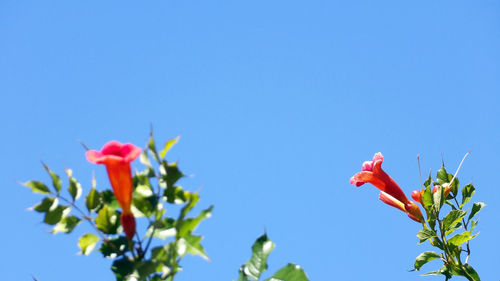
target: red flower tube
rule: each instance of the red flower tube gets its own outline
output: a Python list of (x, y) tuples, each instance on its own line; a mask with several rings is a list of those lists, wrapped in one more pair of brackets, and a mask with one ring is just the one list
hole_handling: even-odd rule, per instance
[(127, 238), (131, 240), (135, 233), (135, 219), (131, 211), (133, 184), (130, 163), (140, 155), (141, 149), (138, 147), (130, 143), (122, 144), (116, 141), (110, 141), (104, 145), (101, 151), (91, 150), (87, 151), (86, 156), (89, 162), (100, 164), (104, 164), (106, 167), (108, 175), (114, 194), (122, 209), (121, 220), (122, 225)]
[(372, 161), (365, 161), (362, 166), (362, 171), (356, 174), (350, 179), (350, 183), (358, 187), (366, 183), (370, 183), (382, 191), (381, 192), (378, 198), (385, 203), (401, 210), (408, 214), (410, 218), (418, 222), (423, 222), (424, 220), (420, 210), (416, 204), (408, 199), (396, 182), (387, 174), (383, 171), (381, 167), (383, 160), (383, 156), (380, 152), (375, 154)]

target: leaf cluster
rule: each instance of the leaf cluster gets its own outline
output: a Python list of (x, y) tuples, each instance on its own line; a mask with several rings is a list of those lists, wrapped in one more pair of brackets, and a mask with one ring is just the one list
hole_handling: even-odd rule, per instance
[[(268, 268), (267, 259), (269, 255), (275, 247), (274, 242), (269, 239), (265, 233), (255, 241), (252, 247), (252, 254), (250, 259), (240, 267), (238, 281), (259, 281), (261, 276)], [(290, 263), (280, 269), (270, 277), (263, 281), (309, 281), (306, 274), (300, 266)]]
[[(113, 259), (112, 268), (117, 280), (173, 280), (176, 273), (181, 270), (180, 261), (187, 254), (195, 255), (210, 260), (201, 243), (203, 237), (193, 233), (200, 223), (211, 216), (213, 205), (192, 216), (190, 215), (200, 199), (198, 192), (187, 191), (177, 183), (184, 176), (176, 162), (168, 162), (166, 158), (168, 151), (178, 142), (179, 138), (171, 139), (164, 144), (161, 151), (157, 151), (152, 132), (145, 148), (140, 156), (140, 161), (146, 168), (135, 172), (133, 179), (134, 189), (133, 194), (132, 211), (136, 220), (142, 219), (147, 221), (147, 228), (141, 238), (138, 234), (130, 242), (124, 235), (120, 220), (120, 207), (111, 189), (98, 190), (96, 180), (93, 176), (90, 189), (83, 200), (79, 200), (82, 194), (82, 185), (74, 178), (71, 169), (66, 169), (67, 185), (67, 195), (63, 193), (63, 182), (60, 176), (53, 172), (47, 165), (43, 164), (51, 179), (51, 188), (41, 181), (29, 181), (25, 183), (32, 191), (46, 196), (31, 209), (44, 215), (44, 223), (53, 226), (51, 233), (70, 233), (85, 219), (94, 229), (94, 233), (84, 233), (77, 242), (82, 255), (87, 255), (97, 248), (105, 258)], [(174, 217), (165, 216), (167, 207), (180, 212)], [(78, 205), (83, 204), (86, 210)]]
[[(426, 213), (426, 220), (422, 228), (417, 234), (420, 244), (428, 240), (431, 245), (439, 249), (439, 253), (432, 251), (427, 251), (420, 254), (416, 259), (414, 265), (414, 270), (420, 270), (423, 265), (435, 259), (439, 259), (443, 262), (443, 266), (438, 270), (427, 273), (422, 275), (444, 275), (446, 280), (451, 279), (453, 275), (462, 276), (472, 281), (480, 281), (479, 275), (468, 262), (471, 253), (469, 241), (477, 236), (480, 233), (472, 234), (478, 222), (476, 216), (481, 209), (486, 205), (481, 202), (473, 203), (471, 210), (465, 208), (467, 204), (471, 199), (475, 192), (475, 188), (472, 183), (465, 185), (460, 190), (459, 179), (455, 176), (447, 172), (444, 165), (438, 170), (435, 179), (430, 175), (424, 183), (425, 188), (422, 192), (422, 204)], [(465, 262), (462, 261), (462, 254), (466, 255)]]

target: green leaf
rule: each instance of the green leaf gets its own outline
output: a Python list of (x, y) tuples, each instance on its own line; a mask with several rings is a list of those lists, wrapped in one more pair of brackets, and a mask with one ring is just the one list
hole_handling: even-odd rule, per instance
[(67, 216), (62, 218), (60, 222), (53, 228), (52, 233), (55, 234), (59, 232), (70, 233), (71, 233), (76, 226), (81, 222), (81, 219), (75, 216)]
[(472, 239), (478, 235), (479, 234), (471, 235), (472, 234), (468, 231), (465, 232), (461, 234), (458, 234), (454, 236), (448, 240), (448, 243), (458, 247), (459, 246), (463, 243)]
[(282, 268), (277, 272), (270, 278), (269, 278), (264, 281), (307, 281), (309, 280), (302, 268), (298, 265), (293, 264), (289, 263), (289, 264)]
[(478, 223), (478, 221), (472, 220), (470, 223), (470, 232), (472, 233), (473, 230)]
[(58, 204), (58, 198), (46, 197), (38, 204), (32, 207), (32, 209), (40, 213), (44, 213), (50, 210), (52, 210), (56, 208)]
[(33, 192), (38, 193), (46, 194), (50, 193), (50, 191), (48, 187), (43, 183), (39, 181), (29, 181), (23, 184), (24, 186), (30, 187)]
[(255, 281), (259, 280), (260, 276), (267, 268), (267, 259), (271, 251), (274, 249), (275, 245), (267, 236), (266, 233), (258, 238), (252, 247), (252, 255), (250, 259), (240, 269), (240, 278), (237, 280), (246, 280), (250, 278)]
[(461, 209), (466, 203), (470, 201), (471, 198), (475, 192), (475, 188), (472, 184), (468, 184), (462, 188), (462, 203), (460, 206)]
[(133, 192), (141, 197), (149, 197), (154, 195), (153, 189), (149, 179), (148, 175), (139, 173), (140, 174), (136, 174), (133, 178), (133, 183), (135, 188)]
[(168, 186), (165, 190), (163, 194), (164, 197), (166, 197), (167, 202), (177, 204), (181, 204), (190, 199), (191, 193), (182, 189), (182, 187), (178, 186)]
[(172, 218), (166, 218), (162, 220), (158, 220), (151, 223), (146, 233), (147, 238), (153, 234), (153, 237), (156, 237), (161, 239), (165, 239), (176, 235), (176, 220)]
[(67, 206), (60, 205), (55, 208), (46, 212), (44, 220), (44, 223), (51, 225), (54, 225), (60, 222), (66, 210), (70, 211), (67, 208)]
[(167, 153), (170, 149), (174, 145), (179, 141), (180, 137), (181, 136), (177, 136), (176, 138), (168, 140), (165, 144), (163, 149), (160, 153), (160, 157), (163, 158), (164, 158)]
[(52, 181), (52, 184), (57, 193), (59, 193), (61, 189), (62, 186), (62, 182), (59, 176), (49, 169), (49, 168), (46, 164), (42, 162), (44, 169), (48, 172), (51, 177)]
[(469, 276), (472, 277), (474, 281), (480, 281), (480, 278), (478, 274), (473, 267), (468, 264), (464, 264), (464, 269)]
[[(194, 207), (199, 200), (199, 195), (196, 193), (192, 193), (188, 201), (181, 210), (180, 213), (179, 217), (179, 221), (183, 221), (188, 212)], [(179, 226), (180, 228), (180, 225)]]
[(440, 209), (444, 203), (444, 190), (442, 186), (439, 186), (436, 191), (433, 195), (433, 200), (434, 204), (433, 206), (436, 213), (439, 213)]
[(100, 194), (95, 188), (92, 188), (88, 194), (86, 198), (86, 206), (89, 212), (93, 212), (97, 210), (100, 206), (101, 205)]
[(86, 255), (90, 254), (99, 240), (99, 239), (96, 235), (88, 233), (79, 238), (78, 245), (81, 251), (81, 254)]
[(435, 237), (436, 237), (436, 233), (434, 231), (424, 228), (426, 229), (421, 229), (417, 234), (417, 236), (420, 240), (419, 244), (423, 243), (424, 242), (430, 238)]
[(423, 205), (426, 210), (427, 213), (430, 213), (433, 205), (433, 199), (432, 192), (430, 186), (427, 186), (422, 196), (422, 201)]
[(160, 159), (158, 155), (158, 154), (154, 140), (153, 136), (153, 132), (151, 130), (150, 134), (150, 138), (147, 146), (149, 151), (152, 155), (155, 160), (159, 163), (160, 163)]
[(442, 184), (450, 182), (449, 181), (448, 174), (444, 166), (444, 165), (438, 170), (437, 175), (437, 180), (438, 184), (442, 185)]
[(103, 232), (107, 234), (116, 234), (118, 228), (120, 224), (119, 213), (105, 205), (98, 213), (98, 215), (95, 220), (98, 228), (99, 229)]
[(132, 206), (133, 206), (132, 210), (134, 214), (135, 217), (149, 217), (153, 215), (155, 211), (156, 203), (156, 196), (152, 196), (147, 198), (141, 197), (134, 197), (133, 199)]
[(105, 204), (110, 208), (114, 210), (120, 208), (120, 206), (114, 195), (114, 193), (110, 190), (105, 190), (101, 192), (100, 191), (100, 196), (103, 203), (104, 204)]
[(443, 228), (446, 232), (447, 231), (449, 230), (451, 226), (453, 226), (461, 220), (467, 213), (466, 211), (458, 210), (451, 210), (446, 216), (443, 220)]
[(180, 226), (178, 229), (179, 237), (183, 237), (187, 234), (195, 230), (195, 229), (201, 221), (212, 216), (211, 215), (213, 209), (213, 205), (208, 208), (200, 212), (200, 213), (197, 217), (193, 218), (185, 219), (187, 220), (182, 221)]
[(450, 270), (446, 265), (442, 265), (444, 266), (440, 269), (436, 271), (426, 273), (421, 275), (422, 276), (439, 275), (441, 274), (446, 276), (447, 278), (446, 280), (450, 279), (452, 276), (450, 272)]
[(68, 190), (72, 197), (73, 201), (77, 200), (81, 195), (82, 191), (81, 185), (80, 184), (76, 179), (72, 177), (72, 170), (70, 169), (66, 169), (66, 173), (69, 179), (69, 185)]
[(122, 255), (128, 251), (128, 239), (123, 236), (119, 236), (114, 238), (103, 242), (100, 247), (99, 250), (103, 255), (104, 257), (113, 259), (117, 257)]
[(176, 162), (170, 163), (169, 165), (166, 161), (162, 161), (160, 167), (160, 173), (162, 177), (162, 181), (167, 184), (166, 185), (168, 189), (168, 187), (173, 187), (178, 180), (184, 176), (184, 175), (179, 169)]
[(114, 261), (111, 267), (112, 271), (114, 272), (117, 279), (118, 280), (126, 280), (127, 276), (133, 273), (134, 269), (134, 263), (127, 258), (128, 257), (124, 257), (122, 258)]
[(192, 235), (188, 233), (181, 238), (177, 241), (177, 245), (178, 255), (182, 257), (187, 253), (200, 256), (206, 260), (210, 260), (206, 253), (201, 244), (202, 236), (200, 236)]
[(414, 266), (416, 270), (420, 270), (423, 265), (430, 261), (435, 259), (440, 258), (440, 255), (435, 252), (431, 251), (427, 251), (422, 253), (416, 258), (414, 265)]
[(471, 220), (482, 208), (486, 206), (486, 204), (482, 202), (478, 202), (474, 203), (472, 208), (471, 211), (470, 216), (469, 214), (468, 220)]
[(426, 187), (430, 187), (433, 182), (433, 178), (432, 180), (431, 174), (429, 174), (428, 179), (424, 182), (424, 186)]

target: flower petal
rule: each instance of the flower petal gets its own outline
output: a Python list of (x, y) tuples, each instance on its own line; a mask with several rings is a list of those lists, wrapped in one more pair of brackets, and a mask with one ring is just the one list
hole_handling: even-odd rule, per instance
[(406, 213), (406, 211), (403, 203), (386, 193), (382, 191), (381, 191), (379, 195), (379, 199), (385, 203), (402, 211)]
[(381, 152), (379, 152), (375, 154), (372, 161), (373, 161), (374, 164), (376, 162), (379, 161), (383, 162), (384, 158)]
[(362, 165), (362, 171), (372, 171), (373, 169), (373, 161), (365, 161)]
[(142, 149), (130, 143), (127, 143), (123, 145), (121, 149), (121, 154), (124, 159), (125, 162), (131, 162), (137, 158), (140, 154)]
[(110, 141), (103, 146), (101, 150), (101, 153), (105, 155), (111, 155), (121, 157), (123, 157), (122, 153), (121, 153), (123, 145), (120, 142), (116, 141)]
[(93, 150), (89, 150), (86, 152), (86, 156), (87, 160), (93, 163), (99, 164), (103, 164), (104, 163), (106, 158), (100, 151)]

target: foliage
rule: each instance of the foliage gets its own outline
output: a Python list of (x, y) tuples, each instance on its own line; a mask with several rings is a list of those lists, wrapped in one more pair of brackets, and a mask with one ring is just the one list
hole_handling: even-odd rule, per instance
[[(98, 191), (95, 178), (92, 179), (92, 185), (86, 196), (82, 197), (82, 187), (70, 169), (65, 170), (68, 181), (67, 188), (68, 196), (62, 195), (63, 180), (47, 166), (43, 164), (51, 179), (51, 187), (40, 181), (31, 181), (24, 183), (34, 191), (45, 196), (39, 204), (35, 205), (32, 209), (44, 215), (44, 223), (53, 226), (51, 233), (71, 233), (82, 221), (86, 221), (94, 228), (95, 233), (85, 233), (77, 241), (82, 255), (88, 255), (95, 249), (99, 250), (103, 256), (114, 260), (112, 268), (117, 280), (173, 280), (175, 275), (181, 270), (180, 260), (187, 254), (196, 255), (208, 260), (209, 258), (201, 243), (203, 237), (193, 233), (200, 223), (211, 216), (213, 205), (195, 215), (191, 215), (200, 198), (198, 193), (186, 190), (177, 183), (184, 175), (175, 162), (168, 162), (165, 157), (169, 151), (179, 138), (168, 140), (158, 153), (152, 132), (140, 159), (145, 168), (136, 172), (133, 178), (134, 187), (132, 209), (134, 217), (147, 220), (148, 226), (143, 237), (136, 235), (130, 242), (124, 235), (121, 223), (119, 205), (111, 189)], [(166, 217), (166, 207), (177, 205), (179, 210), (177, 217)], [(85, 211), (79, 204), (85, 204)], [(154, 244), (153, 239), (157, 240)]]
[[(247, 262), (240, 267), (239, 272), (239, 277), (236, 281), (259, 281), (261, 276), (267, 269), (267, 258), (276, 245), (264, 234), (256, 240), (252, 247), (252, 256)], [(309, 281), (305, 273), (300, 266), (290, 263), (283, 267), (272, 276), (268, 278), (264, 281)]]
[[(465, 185), (460, 190), (459, 181), (457, 177), (447, 172), (443, 164), (436, 174), (436, 178), (428, 177), (424, 184), (425, 189), (421, 190), (422, 198), (422, 204), (426, 213), (426, 219), (421, 230), (417, 234), (420, 244), (429, 241), (431, 245), (437, 248), (439, 252), (429, 251), (421, 253), (416, 259), (414, 265), (414, 270), (419, 270), (427, 263), (433, 260), (442, 260), (443, 266), (439, 269), (422, 275), (444, 275), (446, 281), (450, 279), (455, 275), (462, 276), (471, 281), (480, 281), (479, 275), (468, 262), (471, 253), (470, 240), (476, 237), (479, 233), (474, 234), (474, 229), (478, 222), (476, 216), (481, 209), (486, 205), (481, 202), (473, 203), (471, 209), (465, 209), (466, 205), (471, 199), (475, 192), (475, 188), (472, 183)], [(465, 259), (463, 262), (463, 255), (465, 255)]]

